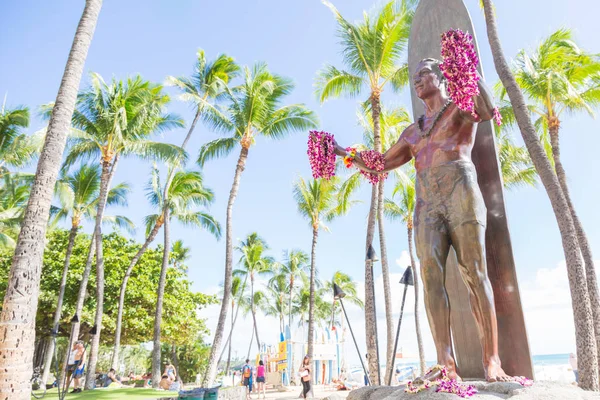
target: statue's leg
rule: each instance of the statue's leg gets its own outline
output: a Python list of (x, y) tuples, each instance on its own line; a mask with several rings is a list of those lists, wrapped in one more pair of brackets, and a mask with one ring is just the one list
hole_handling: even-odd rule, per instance
[(430, 327), (436, 347), (438, 363), (446, 366), (451, 377), (457, 377), (456, 367), (452, 347), (450, 328), (450, 306), (444, 283), (445, 279), (445, 264), (449, 251), (449, 238), (444, 226), (438, 223), (433, 224), (415, 219), (419, 222), (415, 227), (415, 236), (417, 253), (421, 268), (421, 277), (423, 282), (425, 305)]
[(460, 163), (452, 175), (455, 183), (452, 195), (446, 203), (452, 243), (455, 250), (461, 276), (469, 291), (471, 308), (476, 322), (482, 347), (484, 370), (488, 381), (503, 381), (511, 379), (502, 370), (498, 352), (498, 332), (493, 290), (487, 272), (485, 248), (486, 214), (482, 196), (478, 186), (474, 166), (469, 163)]

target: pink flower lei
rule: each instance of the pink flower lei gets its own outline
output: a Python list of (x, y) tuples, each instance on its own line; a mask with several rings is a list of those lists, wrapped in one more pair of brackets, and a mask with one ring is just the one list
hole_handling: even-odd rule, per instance
[[(464, 32), (458, 29), (452, 29), (442, 34), (441, 40), (441, 54), (443, 61), (440, 65), (440, 69), (447, 81), (448, 94), (459, 109), (470, 113), (475, 118), (479, 118), (474, 107), (473, 97), (479, 95), (480, 91), (478, 86), (479, 76), (477, 73), (477, 67), (479, 60), (473, 42), (473, 38), (468, 32)], [(501, 123), (501, 118), (497, 108), (494, 109), (494, 119), (499, 127)]]
[[(368, 168), (377, 171), (382, 171), (385, 166), (384, 159), (384, 155), (374, 150), (368, 150), (366, 151), (360, 152), (360, 157)], [(381, 181), (386, 179), (388, 175), (387, 173), (379, 173), (381, 174), (367, 172), (360, 170), (361, 174), (372, 184), (376, 184)]]
[(335, 175), (335, 164), (336, 158), (334, 144), (334, 136), (328, 132), (320, 131), (311, 131), (308, 140), (308, 148), (307, 153), (312, 171), (313, 179), (324, 178), (328, 180)]

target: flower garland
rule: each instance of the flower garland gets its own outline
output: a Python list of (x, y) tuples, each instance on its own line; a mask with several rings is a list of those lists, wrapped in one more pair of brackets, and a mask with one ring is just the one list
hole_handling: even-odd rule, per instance
[(436, 365), (427, 371), (426, 376), (435, 371), (440, 371), (440, 377), (433, 382), (425, 379), (422, 384), (416, 385), (412, 382), (408, 382), (405, 392), (410, 393), (416, 393), (437, 385), (436, 392), (452, 393), (462, 398), (467, 398), (472, 396), (477, 393), (477, 389), (471, 385), (464, 385), (459, 383), (454, 379), (450, 379), (448, 376), (448, 372), (446, 367), (441, 365)]
[(335, 161), (336, 161), (334, 136), (332, 134), (322, 131), (310, 131), (308, 142), (308, 148), (307, 153), (312, 171), (313, 179), (324, 178), (328, 180), (335, 175)]
[[(435, 365), (426, 372), (425, 377), (435, 371), (440, 371), (440, 377), (434, 381), (430, 381), (425, 378), (421, 384), (415, 384), (411, 381), (408, 382), (405, 392), (414, 394), (427, 389), (433, 386), (437, 386), (436, 392), (452, 393), (462, 398), (467, 398), (472, 396), (477, 393), (477, 389), (473, 385), (461, 384), (455, 379), (450, 379), (448, 376), (448, 371), (446, 367), (441, 365)], [(521, 376), (515, 376), (512, 381), (526, 387), (533, 386), (533, 380)]]
[(461, 110), (469, 112), (475, 117), (477, 117), (474, 107), (473, 97), (480, 94), (478, 85), (479, 77), (477, 73), (477, 66), (479, 62), (477, 54), (473, 44), (473, 39), (471, 35), (458, 29), (452, 29), (442, 34), (441, 42), (441, 55), (444, 61), (440, 65), (440, 69), (447, 81), (447, 86), (448, 92), (453, 101)]
[[(371, 169), (377, 171), (381, 171), (385, 168), (384, 155), (374, 150), (368, 150), (360, 153), (360, 156), (366, 166)], [(381, 181), (386, 179), (389, 173), (372, 173), (360, 170), (361, 174), (372, 184), (376, 184)]]
[[(449, 95), (458, 108), (464, 111), (470, 112), (474, 118), (479, 118), (474, 107), (473, 97), (480, 94), (478, 82), (480, 78), (477, 72), (477, 67), (479, 60), (473, 42), (473, 38), (468, 32), (464, 32), (459, 29), (452, 29), (442, 34), (441, 42), (441, 54), (444, 62), (440, 64), (440, 69), (447, 81), (447, 87)], [(497, 107), (495, 107), (493, 114), (494, 120), (499, 127), (503, 121)]]

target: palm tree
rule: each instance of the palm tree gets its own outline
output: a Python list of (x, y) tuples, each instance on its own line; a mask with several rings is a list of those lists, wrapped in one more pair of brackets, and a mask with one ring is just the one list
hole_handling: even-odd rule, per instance
[(515, 145), (510, 135), (504, 132), (500, 128), (495, 131), (497, 142), (497, 149), (501, 172), (504, 188), (511, 189), (523, 186), (535, 186), (537, 182), (537, 173), (532, 163), (526, 148)]
[[(215, 61), (207, 63), (203, 50), (198, 50), (194, 74), (189, 78), (168, 76), (166, 80), (167, 85), (178, 87), (182, 92), (179, 96), (180, 100), (193, 103), (196, 110), (194, 118), (186, 136), (181, 146), (184, 150), (189, 141), (198, 121), (201, 117), (208, 121), (221, 120), (225, 118), (213, 103), (223, 92), (228, 82), (238, 74), (239, 68), (234, 62), (232, 58), (225, 55), (219, 55)], [(147, 234), (145, 242), (132, 259), (127, 269), (121, 285), (119, 303), (119, 310), (117, 314), (117, 322), (115, 332), (115, 343), (112, 361), (112, 365), (115, 370), (118, 362), (122, 324), (122, 316), (128, 280), (134, 267), (156, 237), (164, 222), (164, 215), (161, 215)], [(169, 186), (176, 169), (171, 167), (165, 188)]]
[(240, 245), (235, 248), (242, 253), (239, 263), (242, 267), (233, 271), (233, 276), (250, 277), (250, 287), (249, 304), (253, 319), (253, 327), (257, 341), (258, 350), (260, 351), (260, 342), (258, 332), (258, 327), (256, 321), (256, 306), (254, 302), (255, 296), (254, 286), (257, 275), (271, 275), (272, 273), (274, 260), (270, 257), (264, 256), (264, 252), (268, 250), (269, 248), (265, 240), (259, 236), (256, 232), (249, 234), (245, 241), (240, 241)]
[[(328, 327), (332, 313), (332, 306), (331, 302), (327, 301), (327, 291), (324, 286), (322, 281), (316, 277), (314, 285), (314, 298), (313, 315), (312, 320), (314, 325), (321, 327)], [(307, 321), (310, 327), (311, 319), (309, 315), (311, 294), (310, 285), (310, 278), (304, 277), (295, 298), (293, 306), (293, 313), (299, 316), (299, 321), (298, 325), (304, 329)]]
[[(25, 211), (22, 225), (8, 278), (8, 283), (0, 316), (0, 353), (10, 356), (0, 358), (0, 367), (5, 377), (0, 385), (0, 397), (9, 397), (16, 400), (29, 400), (31, 390), (32, 358), (34, 350), (35, 332), (35, 319), (39, 294), (39, 288), (45, 241), (46, 225), (49, 214), (54, 186), (56, 180), (75, 103), (84, 65), (102, 4), (102, 0), (87, 0), (76, 32), (56, 99), (53, 115), (50, 120), (27, 207)], [(19, 351), (14, 350), (17, 342)]]
[[(392, 314), (391, 293), (384, 223), (384, 181), (379, 183), (378, 192), (377, 217), (381, 257), (382, 272), (384, 288), (384, 296), (386, 321), (387, 347), (386, 374), (386, 382), (393, 372), (393, 365), (394, 359), (393, 348), (395, 339), (394, 332), (394, 323)], [(382, 105), (380, 115), (380, 132), (382, 151), (386, 152), (392, 145), (396, 143), (401, 134), (411, 123), (411, 119), (407, 110), (403, 107), (386, 108)], [(363, 107), (363, 111), (358, 113), (359, 123), (363, 130), (363, 139), (367, 147), (374, 148), (374, 126), (373, 121), (370, 117), (370, 107)], [(356, 190), (363, 180), (360, 176), (360, 172), (356, 171), (344, 183), (342, 189), (345, 197), (349, 191)]]
[[(84, 218), (89, 221), (94, 219), (99, 199), (100, 179), (100, 166), (83, 164), (70, 175), (63, 171), (56, 186), (57, 195), (61, 206), (56, 208), (55, 222), (71, 216), (71, 227), (65, 257), (62, 276), (52, 328), (57, 332), (62, 310), (62, 306), (67, 279), (71, 256), (78, 231)], [(127, 183), (120, 183), (110, 190), (106, 202), (107, 206), (114, 205), (127, 206), (127, 196), (131, 190)], [(134, 225), (126, 216), (104, 216), (104, 222), (108, 222), (118, 227), (123, 227), (132, 232)], [(49, 340), (46, 352), (42, 381), (46, 382), (50, 370), (54, 347), (54, 341)]]
[(101, 164), (100, 191), (94, 231), (96, 251), (96, 278), (97, 303), (95, 322), (97, 332), (92, 341), (86, 379), (86, 389), (93, 389), (102, 325), (104, 286), (104, 266), (102, 246), (102, 219), (111, 179), (114, 175), (120, 156), (135, 156), (143, 158), (158, 158), (168, 160), (183, 157), (182, 150), (174, 145), (151, 141), (146, 138), (154, 133), (183, 126), (183, 120), (164, 111), (170, 99), (163, 91), (162, 86), (145, 81), (140, 77), (128, 78), (125, 82), (114, 80), (107, 84), (99, 74), (93, 73), (91, 77), (91, 87), (79, 95), (77, 108), (73, 114), (73, 130), (69, 153), (65, 161), (65, 168), (69, 167), (78, 159), (99, 159)]
[(534, 126), (528, 113), (524, 96), (504, 56), (497, 30), (496, 21), (491, 0), (483, 0), (488, 37), (497, 73), (513, 106), (514, 113), (526, 146), (540, 178), (547, 192), (557, 220), (562, 239), (571, 291), (576, 335), (577, 352), (580, 375), (580, 386), (587, 390), (599, 390), (599, 384), (597, 350), (594, 329), (593, 314), (587, 287), (586, 274), (577, 239), (577, 232), (575, 228), (571, 213), (564, 213), (569, 209), (569, 205), (564, 195), (558, 180), (539, 140)]
[(213, 62), (207, 62), (204, 50), (198, 49), (194, 72), (191, 77), (178, 77), (168, 76), (166, 80), (166, 85), (177, 87), (182, 92), (179, 96), (180, 100), (191, 103), (195, 109), (195, 115), (186, 137), (182, 145), (184, 149), (199, 119), (202, 118), (209, 122), (222, 120), (226, 118), (215, 105), (214, 102), (224, 91), (229, 82), (239, 74), (240, 67), (234, 62), (234, 59), (224, 54), (219, 55)]
[(174, 268), (179, 269), (186, 273), (188, 272), (187, 268), (184, 263), (190, 258), (190, 253), (191, 249), (185, 246), (183, 240), (178, 240), (173, 243), (170, 256), (170, 261)]
[[(264, 301), (261, 308), (264, 314), (267, 316), (277, 317), (279, 320), (281, 333), (285, 332), (285, 315), (288, 310), (289, 303), (285, 298), (288, 291), (288, 276), (283, 270), (282, 264), (276, 263), (273, 265), (272, 276), (264, 293)], [(288, 315), (292, 313), (290, 309)]]
[[(571, 30), (559, 29), (544, 40), (532, 54), (528, 54), (525, 50), (521, 50), (516, 58), (515, 79), (530, 102), (528, 105), (531, 115), (537, 119), (535, 124), (542, 128), (542, 139), (550, 150), (547, 154), (551, 160), (569, 208), (577, 234), (578, 243), (585, 263), (586, 276), (594, 320), (595, 334), (600, 357), (600, 296), (593, 257), (587, 236), (573, 204), (567, 182), (567, 177), (560, 155), (559, 137), (562, 115), (566, 112), (572, 113), (584, 111), (594, 117), (593, 108), (600, 103), (600, 55), (590, 54), (579, 48), (575, 42)], [(505, 97), (507, 92), (504, 90), (500, 93)]]
[[(160, 376), (161, 332), (162, 313), (167, 270), (169, 265), (170, 249), (170, 222), (172, 217), (184, 225), (196, 227), (205, 229), (219, 240), (221, 232), (220, 226), (214, 218), (205, 212), (196, 210), (194, 206), (207, 206), (214, 201), (214, 193), (203, 185), (203, 178), (199, 171), (180, 171), (175, 173), (169, 187), (165, 190), (161, 183), (158, 169), (154, 166), (151, 179), (147, 189), (147, 196), (151, 204), (157, 209), (158, 213), (146, 217), (147, 233), (155, 224), (157, 219), (164, 215), (164, 231), (163, 258), (157, 292), (157, 300), (154, 327), (152, 362), (152, 370), (153, 376)], [(158, 387), (159, 381), (153, 382), (153, 387)], [(163, 215), (163, 210), (167, 211)], [(168, 196), (164, 197), (165, 192)]]
[[(389, 82), (393, 90), (399, 90), (408, 84), (408, 66), (399, 62), (407, 47), (414, 10), (415, 0), (390, 0), (373, 18), (365, 13), (362, 23), (355, 24), (348, 22), (331, 3), (324, 0), (324, 4), (330, 8), (334, 15), (338, 24), (344, 62), (350, 71), (340, 70), (330, 64), (319, 72), (316, 84), (320, 102), (343, 95), (354, 97), (360, 94), (366, 87), (369, 91), (369, 101), (373, 126), (373, 143), (375, 151), (382, 152), (382, 146), (380, 133), (381, 93)], [(365, 291), (366, 305), (365, 309), (367, 346), (372, 381), (378, 381), (379, 369), (377, 365), (374, 305), (374, 293), (372, 293), (373, 271), (369, 261), (365, 261)], [(383, 221), (382, 214), (377, 209), (379, 204), (383, 202), (384, 185), (383, 181), (372, 187), (371, 202), (368, 219), (365, 252), (373, 241), (376, 219)], [(393, 333), (390, 315), (387, 319), (388, 346)], [(382, 257), (386, 256), (385, 245), (385, 237), (383, 234)], [(391, 309), (387, 308), (386, 315), (391, 313)], [(385, 231), (380, 227), (380, 236)], [(386, 262), (382, 267), (387, 268), (387, 257)], [(385, 374), (391, 373), (390, 367)]]
[(294, 293), (296, 279), (301, 278), (308, 272), (310, 267), (309, 260), (309, 256), (302, 250), (295, 249), (288, 251), (284, 251), (283, 256), (284, 260), (280, 267), (279, 273), (285, 276), (289, 282), (288, 287), (289, 294), (288, 303), (288, 308), (289, 314), (288, 325), (292, 327), (292, 301)]
[[(420, 292), (418, 274), (414, 255), (413, 240), (413, 218), (416, 200), (415, 195), (415, 172), (413, 163), (411, 163), (405, 173), (399, 171), (397, 182), (391, 199), (385, 199), (385, 215), (391, 220), (400, 220), (407, 226), (407, 232), (409, 252), (411, 263), (411, 268), (414, 279), (415, 307), (415, 324), (417, 339), (421, 374), (425, 374), (425, 357), (424, 353), (420, 326), (419, 309), (419, 296)], [(393, 200), (398, 196), (398, 201)]]
[(293, 191), (299, 214), (306, 219), (312, 229), (312, 241), (310, 275), (310, 297), (308, 318), (309, 322), (308, 335), (308, 354), (311, 359), (313, 354), (314, 336), (315, 286), (315, 282), (317, 273), (316, 264), (316, 249), (319, 230), (322, 229), (329, 230), (324, 222), (329, 222), (346, 212), (354, 202), (347, 199), (345, 203), (340, 203), (339, 190), (339, 178), (335, 177), (329, 180), (318, 180), (312, 179), (307, 183), (301, 176), (294, 184)]
[(281, 105), (283, 98), (291, 93), (294, 86), (290, 80), (269, 72), (266, 64), (258, 63), (252, 69), (244, 68), (244, 80), (241, 85), (231, 90), (227, 89), (228, 99), (231, 103), (228, 110), (228, 120), (216, 121), (215, 126), (232, 132), (231, 136), (214, 140), (203, 145), (200, 151), (198, 162), (201, 166), (210, 159), (228, 155), (239, 143), (241, 148), (227, 205), (226, 226), (226, 242), (224, 292), (221, 308), (209, 359), (207, 372), (204, 378), (203, 386), (207, 387), (211, 386), (216, 374), (216, 359), (222, 341), (228, 307), (231, 295), (230, 291), (233, 266), (232, 210), (239, 188), (241, 175), (244, 169), (250, 148), (258, 135), (271, 139), (282, 139), (293, 131), (307, 130), (317, 126), (317, 119), (314, 113), (301, 104)]
[(227, 374), (229, 370), (231, 361), (232, 342), (231, 339), (238, 314), (242, 297), (245, 295), (246, 283), (246, 277), (242, 283), (241, 277), (235, 276), (232, 280), (231, 299), (231, 308), (232, 312), (231, 319), (231, 328), (229, 336), (226, 344), (228, 348), (228, 352), (227, 363), (225, 370)]
[[(336, 283), (345, 294), (344, 301), (355, 305), (361, 308), (364, 308), (364, 303), (358, 296), (357, 288), (356, 283), (351, 276), (343, 272), (338, 270), (333, 275), (331, 281), (326, 281), (324, 284), (325, 290), (330, 293), (333, 293), (333, 285)], [(337, 304), (334, 300), (333, 314), (336, 314), (338, 309)]]
[(6, 98), (0, 110), (0, 177), (9, 172), (7, 166), (18, 168), (26, 166), (39, 151), (42, 143), (43, 136), (39, 133), (30, 136), (21, 132), (23, 128), (29, 127), (29, 118), (30, 116), (28, 107), (19, 107), (8, 110), (5, 105)]

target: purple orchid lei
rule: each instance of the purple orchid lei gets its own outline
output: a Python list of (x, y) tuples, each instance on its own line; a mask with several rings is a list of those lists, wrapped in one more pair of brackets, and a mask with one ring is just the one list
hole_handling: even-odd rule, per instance
[(335, 166), (336, 156), (334, 150), (334, 137), (332, 134), (322, 131), (310, 131), (308, 142), (308, 148), (307, 153), (312, 171), (313, 179), (324, 178), (328, 180), (335, 175)]
[[(480, 78), (477, 72), (477, 67), (479, 60), (473, 42), (473, 38), (468, 32), (464, 32), (458, 29), (452, 29), (442, 34), (441, 42), (441, 55), (444, 61), (440, 65), (440, 69), (447, 81), (448, 92), (452, 100), (457, 106), (461, 110), (471, 113), (474, 118), (479, 118), (474, 107), (473, 97), (480, 94), (478, 82)], [(501, 118), (497, 108), (494, 109), (494, 118), (497, 125), (501, 126)]]

